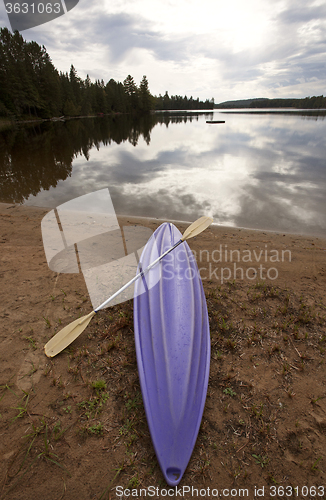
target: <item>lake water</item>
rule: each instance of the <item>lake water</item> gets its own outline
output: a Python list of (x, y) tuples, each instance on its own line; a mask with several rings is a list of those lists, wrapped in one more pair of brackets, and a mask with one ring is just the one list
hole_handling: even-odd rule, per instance
[[(52, 208), (81, 195), (108, 187), (117, 214), (177, 220), (193, 221), (203, 214), (212, 216), (215, 222), (222, 225), (326, 236), (326, 127), (325, 112), (314, 113), (288, 112), (255, 113), (222, 112), (216, 110), (211, 113), (157, 113), (139, 120), (125, 116), (107, 117), (23, 126), (0, 132), (0, 201)], [(225, 120), (225, 124), (207, 124), (206, 120)]]

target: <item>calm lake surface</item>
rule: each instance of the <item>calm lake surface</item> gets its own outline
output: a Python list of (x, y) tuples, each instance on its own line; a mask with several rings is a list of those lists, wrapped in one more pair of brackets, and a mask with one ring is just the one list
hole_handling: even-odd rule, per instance
[[(204, 214), (212, 216), (215, 222), (222, 225), (326, 236), (326, 125), (325, 112), (260, 112), (240, 113), (233, 111), (223, 112), (216, 110), (211, 113), (186, 112), (159, 113), (140, 119), (124, 116), (81, 119), (28, 125), (0, 132), (0, 201), (52, 208), (84, 194), (108, 187), (117, 214), (191, 221)], [(207, 124), (205, 120), (225, 120), (225, 124)]]

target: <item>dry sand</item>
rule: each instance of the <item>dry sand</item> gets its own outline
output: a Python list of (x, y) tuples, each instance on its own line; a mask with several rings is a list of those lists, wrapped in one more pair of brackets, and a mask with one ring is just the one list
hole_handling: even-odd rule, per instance
[[(324, 355), (326, 344), (326, 241), (318, 238), (212, 226), (188, 244), (196, 253), (206, 294), (210, 321), (212, 353), (208, 394), (201, 428), (191, 460), (179, 487), (186, 489), (176, 498), (196, 498), (196, 491), (187, 494), (187, 487), (201, 489), (201, 497), (213, 499), (217, 489), (236, 498), (246, 495), (246, 491), (235, 494), (239, 489), (248, 490), (248, 498), (290, 497), (290, 493), (299, 498), (326, 498), (326, 476), (326, 397)], [(133, 339), (132, 301), (102, 311), (69, 349), (51, 360), (44, 355), (43, 346), (61, 327), (92, 309), (82, 274), (57, 274), (48, 268), (43, 248), (40, 223), (47, 209), (0, 204), (0, 304), (0, 498), (26, 500), (93, 499), (123, 498), (115, 487), (129, 488), (131, 498), (145, 498), (138, 490), (150, 486), (158, 488), (153, 498), (163, 498), (165, 485), (151, 442), (141, 399)], [(120, 225), (143, 225), (155, 230), (160, 221), (119, 217)], [(182, 232), (187, 225), (176, 224)]]

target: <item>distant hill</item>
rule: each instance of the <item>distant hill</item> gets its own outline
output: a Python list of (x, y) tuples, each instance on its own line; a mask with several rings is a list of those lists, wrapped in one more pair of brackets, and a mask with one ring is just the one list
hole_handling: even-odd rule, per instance
[(249, 99), (241, 100), (227, 101), (213, 105), (217, 109), (224, 109), (247, 108), (284, 108), (315, 109), (326, 108), (326, 97), (322, 96), (316, 96), (299, 99), (287, 98), (289, 99), (280, 99), (258, 98)]
[(256, 98), (254, 99), (249, 99), (239, 100), (227, 101), (217, 104), (215, 104), (215, 108), (246, 108), (251, 107), (252, 103), (263, 101), (267, 101), (267, 98)]

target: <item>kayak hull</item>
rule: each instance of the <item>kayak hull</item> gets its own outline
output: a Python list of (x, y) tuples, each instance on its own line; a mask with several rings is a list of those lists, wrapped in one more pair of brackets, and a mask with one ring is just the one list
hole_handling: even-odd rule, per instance
[[(152, 280), (145, 277), (136, 282), (134, 294), (134, 323), (135, 341), (138, 369), (145, 411), (152, 440), (159, 463), (166, 482), (171, 486), (178, 485), (190, 459), (197, 437), (205, 404), (208, 382), (210, 362), (210, 341), (208, 316), (205, 295), (195, 259), (187, 243), (183, 242), (158, 263), (155, 272), (161, 275)], [(181, 239), (181, 234), (173, 224), (164, 223), (157, 229), (145, 247), (141, 257), (141, 266), (144, 270), (151, 262), (154, 247), (159, 256)]]

